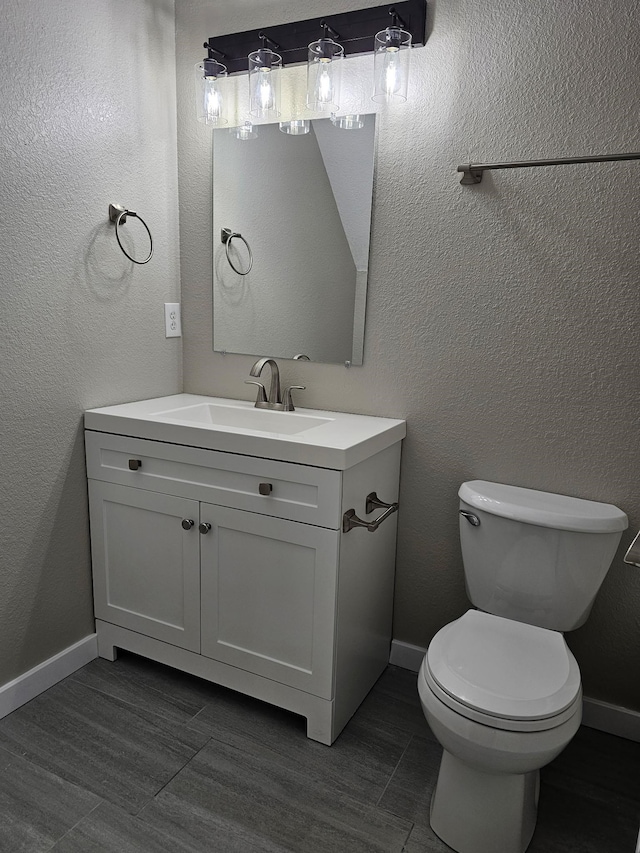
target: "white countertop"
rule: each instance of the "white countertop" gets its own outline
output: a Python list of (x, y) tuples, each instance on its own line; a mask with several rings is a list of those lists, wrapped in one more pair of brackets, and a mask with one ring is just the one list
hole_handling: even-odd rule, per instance
[[(406, 422), (402, 420), (302, 408), (297, 408), (295, 412), (274, 412), (255, 408), (252, 402), (188, 394), (187, 393), (94, 409), (85, 412), (85, 429), (172, 443), (341, 470), (347, 469), (404, 438), (406, 434)], [(259, 428), (245, 426), (254, 419)]]

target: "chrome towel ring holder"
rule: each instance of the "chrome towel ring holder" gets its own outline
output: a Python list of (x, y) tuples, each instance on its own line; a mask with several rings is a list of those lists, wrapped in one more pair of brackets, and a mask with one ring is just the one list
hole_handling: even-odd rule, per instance
[[(149, 228), (144, 220), (134, 211), (126, 209), (118, 204), (109, 204), (109, 217), (110, 221), (115, 223), (115, 228), (116, 238), (119, 246), (124, 255), (131, 261), (136, 264), (141, 265), (148, 263), (151, 259), (153, 254), (153, 239)], [(142, 223), (148, 234), (150, 243), (150, 248), (148, 256), (145, 260), (137, 260), (128, 253), (122, 244), (119, 234), (118, 229), (121, 224), (125, 224), (128, 215), (138, 219)]]
[[(253, 258), (251, 249), (246, 239), (239, 232), (232, 232), (232, 230), (228, 228), (223, 228), (221, 232), (221, 241), (225, 246), (225, 252), (227, 260), (232, 269), (238, 274), (245, 277), (251, 271), (253, 264)], [(248, 267), (244, 271), (236, 267), (232, 261), (229, 254), (231, 243), (234, 238), (240, 239), (245, 245), (247, 249), (249, 257)]]

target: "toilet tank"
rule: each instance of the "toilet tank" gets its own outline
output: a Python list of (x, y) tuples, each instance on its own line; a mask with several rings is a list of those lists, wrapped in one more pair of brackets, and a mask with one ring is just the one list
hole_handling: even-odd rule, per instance
[[(597, 593), (606, 575), (628, 521), (624, 512), (612, 505), (506, 485), (478, 480), (464, 483), (460, 488), (460, 535), (466, 586), (469, 599), (478, 609), (503, 617), (558, 631), (574, 630), (586, 621)], [(476, 519), (465, 517), (464, 512), (472, 514)]]

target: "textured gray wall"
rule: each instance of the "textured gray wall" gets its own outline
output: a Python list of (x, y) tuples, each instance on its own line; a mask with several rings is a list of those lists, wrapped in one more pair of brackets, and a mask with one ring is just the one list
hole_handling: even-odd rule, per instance
[[(576, 0), (531, 2), (453, 0), (431, 4), (433, 32), (426, 48), (414, 52), (410, 102), (381, 116), (364, 365), (358, 368), (282, 362), (286, 380), (307, 385), (303, 405), (407, 418), (409, 430), (403, 453), (394, 637), (425, 646), (435, 631), (466, 608), (457, 534), (457, 487), (462, 480), (477, 477), (615, 503), (628, 513), (633, 528), (640, 526), (639, 359), (639, 163), (580, 166), (496, 173), (476, 188), (460, 187), (455, 170), (458, 163), (637, 151), (640, 34), (636, 0), (606, 0), (592, 8)], [(211, 350), (210, 140), (194, 119), (192, 69), (205, 37), (359, 7), (353, 0), (292, 1), (183, 0), (177, 6), (178, 125), (185, 390), (246, 399), (250, 357), (214, 355)], [(620, 550), (586, 626), (570, 636), (588, 695), (639, 710), (640, 571), (623, 565)]]
[[(176, 392), (181, 388), (181, 340), (164, 338), (162, 302), (179, 300), (179, 286), (173, 0), (59, 0), (55, 2), (3, 1), (0, 139), (2, 227), (0, 231), (0, 403), (2, 487), (0, 491), (0, 685), (93, 632), (85, 471), (82, 435), (82, 411), (88, 407)], [(120, 253), (107, 214), (109, 202), (119, 202), (141, 213), (154, 233), (155, 255), (148, 265), (135, 267)], [(124, 225), (123, 238), (138, 254), (148, 249), (141, 224)]]

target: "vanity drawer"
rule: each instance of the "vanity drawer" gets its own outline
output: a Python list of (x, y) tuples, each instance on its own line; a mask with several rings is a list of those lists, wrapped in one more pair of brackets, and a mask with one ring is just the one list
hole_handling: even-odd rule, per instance
[(335, 529), (340, 527), (342, 475), (340, 471), (135, 438), (86, 430), (85, 434), (87, 473), (89, 478), (192, 499)]

